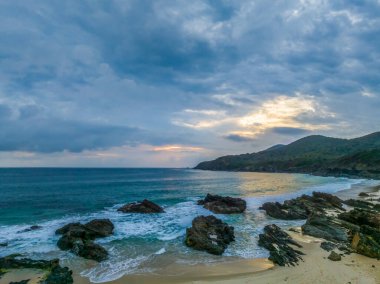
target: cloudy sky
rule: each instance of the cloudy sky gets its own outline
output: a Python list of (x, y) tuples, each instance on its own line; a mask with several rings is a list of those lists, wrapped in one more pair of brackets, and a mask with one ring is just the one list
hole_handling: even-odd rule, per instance
[(354, 137), (380, 130), (380, 0), (374, 0), (272, 0), (183, 0), (171, 1), (163, 0), (65, 1), (57, 0), (33, 1), (1, 0), (0, 9), (0, 166), (84, 166), (171, 167), (194, 166), (197, 162), (226, 154), (253, 152), (281, 143), (287, 143), (309, 134), (320, 134), (337, 137)]

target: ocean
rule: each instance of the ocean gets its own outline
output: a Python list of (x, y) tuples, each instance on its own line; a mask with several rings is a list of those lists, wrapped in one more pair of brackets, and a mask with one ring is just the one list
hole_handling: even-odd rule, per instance
[[(69, 168), (2, 168), (0, 172), (0, 243), (7, 242), (8, 246), (0, 248), (0, 257), (19, 252), (27, 257), (42, 259), (61, 258), (62, 264), (73, 267), (92, 282), (99, 283), (117, 279), (127, 274), (154, 273), (171, 263), (190, 265), (202, 263), (222, 262), (239, 259), (250, 259), (268, 256), (268, 252), (257, 246), (257, 240), (265, 225), (273, 223), (283, 226), (300, 226), (304, 221), (284, 221), (271, 219), (258, 209), (265, 201), (280, 201), (316, 191), (335, 193), (339, 191), (350, 189), (352, 185), (360, 183), (371, 185), (371, 181), (329, 177), (319, 177), (301, 174), (216, 172), (187, 169), (95, 169)], [(190, 249), (183, 244), (186, 228), (191, 226), (192, 219), (199, 215), (213, 214), (195, 203), (209, 193), (240, 197), (246, 200), (248, 207), (246, 213), (234, 215), (216, 215), (222, 220), (235, 227), (236, 241), (229, 246), (223, 256), (215, 256)], [(109, 251), (109, 259), (98, 264), (59, 250), (56, 246), (58, 238), (54, 233), (56, 229), (70, 222), (85, 222), (95, 218), (109, 218), (115, 225), (114, 235), (96, 241)], [(115, 211), (123, 204), (144, 199), (144, 197), (164, 207), (165, 214), (126, 214)], [(41, 229), (33, 231), (23, 231), (33, 225), (40, 225)]]

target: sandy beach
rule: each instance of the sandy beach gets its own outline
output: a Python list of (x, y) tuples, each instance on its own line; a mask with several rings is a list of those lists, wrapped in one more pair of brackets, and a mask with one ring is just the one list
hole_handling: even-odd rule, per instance
[[(320, 245), (324, 240), (301, 234), (301, 227), (294, 227), (287, 233), (302, 246), (301, 251), (305, 254), (302, 261), (296, 266), (285, 267), (275, 266), (272, 262), (265, 258), (246, 260), (237, 259), (221, 263), (205, 265), (186, 265), (168, 261), (167, 265), (157, 273), (136, 274), (126, 275), (117, 280), (105, 282), (111, 284), (148, 284), (153, 283), (157, 284), (172, 283), (223, 283), (227, 284), (248, 283), (270, 284), (279, 283), (290, 283), (299, 284), (316, 283), (375, 284), (380, 283), (380, 260), (370, 258), (354, 253), (346, 255), (339, 251), (334, 250), (342, 255), (342, 261), (332, 261), (328, 259), (329, 252), (322, 249)], [(45, 276), (43, 271), (27, 269), (11, 270), (0, 279), (0, 284), (7, 284), (13, 281), (19, 281), (30, 278), (29, 284), (37, 283)], [(358, 198), (359, 192), (370, 192), (372, 196), (380, 195), (379, 186), (364, 187), (359, 184), (348, 190), (337, 193), (337, 196), (345, 199), (350, 198)], [(82, 277), (75, 267), (70, 267), (73, 271), (74, 284), (91, 284), (88, 278)]]

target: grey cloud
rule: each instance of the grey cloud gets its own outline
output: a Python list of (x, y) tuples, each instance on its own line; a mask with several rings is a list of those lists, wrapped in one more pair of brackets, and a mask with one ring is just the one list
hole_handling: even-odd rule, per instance
[(235, 142), (248, 142), (253, 140), (252, 138), (246, 137), (239, 135), (235, 134), (232, 134), (224, 136), (225, 139)]
[(268, 131), (271, 131), (277, 134), (284, 135), (292, 135), (290, 136), (299, 135), (304, 135), (310, 133), (310, 131), (306, 129), (289, 127), (274, 127), (276, 128), (272, 128)]

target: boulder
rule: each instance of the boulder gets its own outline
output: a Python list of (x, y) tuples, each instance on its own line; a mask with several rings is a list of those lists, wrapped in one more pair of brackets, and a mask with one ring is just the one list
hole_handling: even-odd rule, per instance
[(73, 272), (66, 267), (55, 266), (47, 276), (46, 279), (41, 281), (40, 284), (72, 284), (73, 282), (72, 273)]
[(109, 219), (95, 219), (85, 224), (77, 223), (72, 223), (68, 224), (61, 228), (56, 231), (56, 234), (60, 234), (63, 236), (57, 241), (57, 246), (62, 250), (69, 250), (75, 254), (79, 256), (83, 257), (87, 259), (92, 259), (98, 261), (102, 261), (107, 259), (108, 255), (107, 251), (99, 245), (94, 243), (93, 240), (97, 238), (106, 237), (113, 233), (114, 226)]
[(142, 200), (144, 201), (138, 202), (130, 203), (123, 206), (116, 211), (119, 211), (125, 213), (163, 213), (164, 209), (160, 206), (146, 199)]
[(218, 195), (214, 195), (208, 194), (207, 195), (204, 200), (197, 201), (199, 205), (203, 205), (203, 207), (217, 214), (228, 214), (243, 213), (246, 209), (246, 201), (240, 198), (235, 198), (227, 196), (228, 197), (223, 197)]
[(282, 230), (276, 225), (272, 224), (273, 225), (267, 225), (264, 229), (264, 234), (260, 234), (259, 237), (258, 245), (263, 247), (269, 250), (270, 255), (268, 259), (281, 266), (290, 265), (294, 266), (297, 262), (303, 258), (300, 256), (305, 254), (300, 251), (295, 249), (290, 246), (291, 245), (295, 246), (299, 248), (302, 246), (292, 239), (287, 233)]
[(341, 257), (342, 259), (341, 255), (333, 251), (332, 251), (328, 257), (329, 260), (334, 261), (341, 261)]
[(223, 222), (219, 219), (213, 216), (197, 216), (192, 222), (192, 227), (186, 230), (186, 236), (185, 243), (187, 246), (197, 250), (206, 251), (211, 254), (218, 255), (222, 255), (230, 242), (234, 241), (234, 228)]
[(340, 212), (345, 210), (343, 206), (342, 200), (335, 196), (327, 193), (317, 192), (313, 192), (311, 196), (303, 195), (294, 199), (287, 200), (282, 204), (275, 202), (268, 202), (263, 204), (259, 209), (265, 210), (268, 215), (276, 219), (293, 220), (307, 219), (311, 214), (316, 213), (325, 213), (325, 210), (335, 210)]
[(334, 222), (333, 218), (322, 215), (314, 214), (309, 217), (306, 222), (302, 227), (302, 230), (304, 234), (312, 236), (334, 242), (347, 242), (348, 238), (348, 231), (338, 223)]

